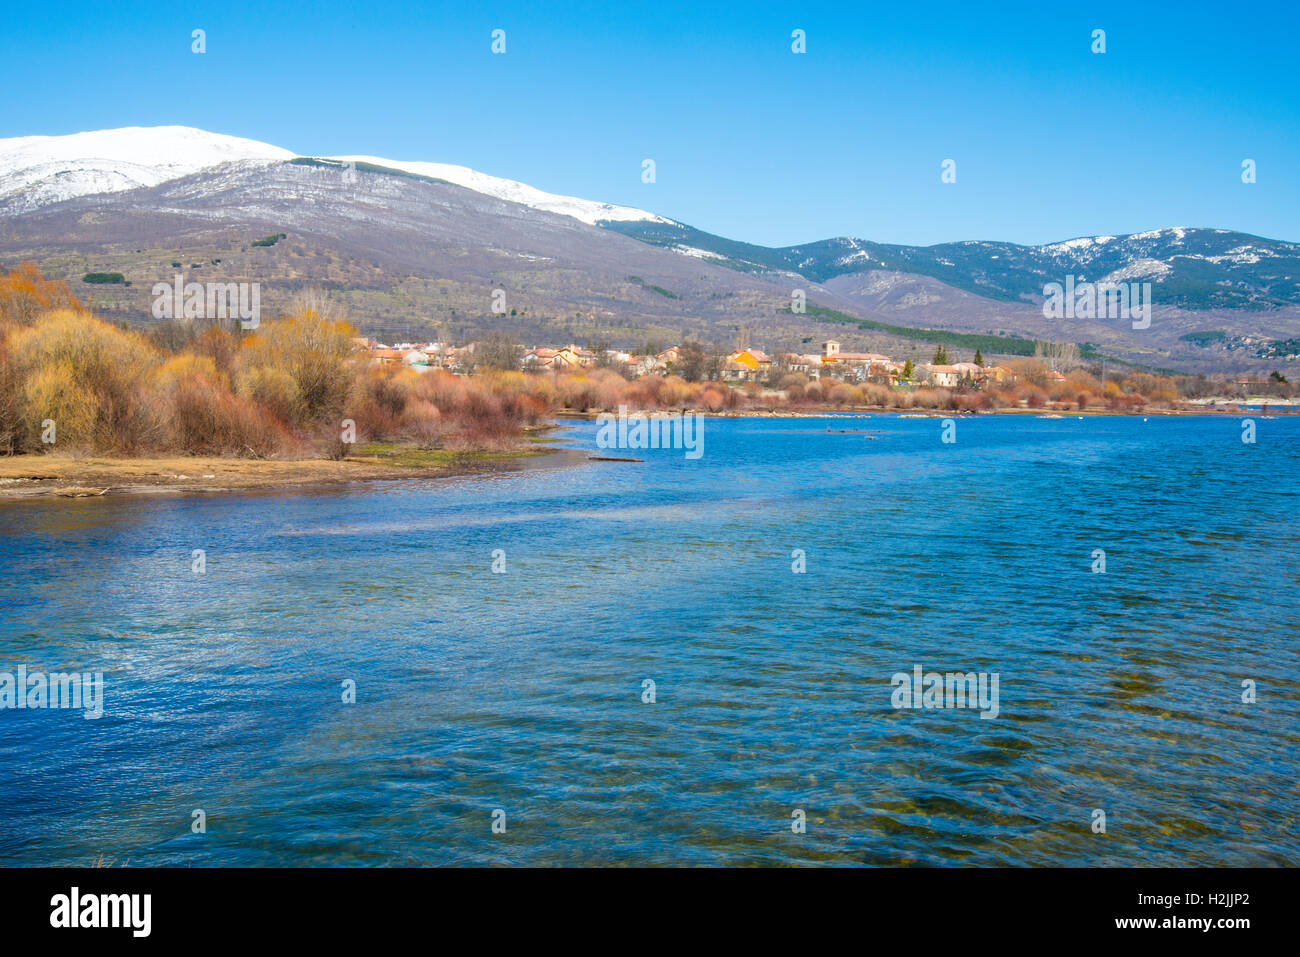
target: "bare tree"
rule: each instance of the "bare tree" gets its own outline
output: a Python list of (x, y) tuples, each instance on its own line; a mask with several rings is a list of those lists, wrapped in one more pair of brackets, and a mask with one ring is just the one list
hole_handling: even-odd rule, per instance
[(343, 305), (335, 299), (331, 298), (325, 290), (313, 286), (301, 290), (295, 294), (288, 311), (289, 315), (303, 315), (307, 313), (313, 313), (323, 321), (342, 321), (347, 319), (346, 311)]
[(1081, 363), (1080, 351), (1077, 344), (1068, 342), (1046, 342), (1038, 341), (1035, 348), (1035, 358), (1046, 363), (1050, 370), (1064, 373), (1078, 367)]
[(478, 368), (514, 371), (519, 370), (522, 353), (522, 348), (512, 335), (502, 332), (491, 332), (478, 342), (474, 351), (474, 364)]

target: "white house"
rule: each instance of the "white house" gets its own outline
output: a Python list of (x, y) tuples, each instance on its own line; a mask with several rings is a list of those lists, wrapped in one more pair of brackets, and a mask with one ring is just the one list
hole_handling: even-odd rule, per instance
[(945, 388), (955, 388), (959, 383), (962, 377), (961, 372), (955, 366), (947, 365), (923, 364), (915, 368), (916, 376), (923, 384)]

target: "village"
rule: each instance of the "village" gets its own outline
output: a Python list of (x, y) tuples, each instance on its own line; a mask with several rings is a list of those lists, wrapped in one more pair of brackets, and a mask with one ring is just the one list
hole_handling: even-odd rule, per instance
[[(515, 368), (520, 371), (578, 373), (585, 369), (612, 368), (631, 380), (650, 375), (679, 375), (690, 380), (717, 380), (735, 384), (750, 382), (766, 383), (787, 374), (801, 374), (810, 378), (832, 378), (851, 383), (872, 383), (886, 386), (967, 389), (1014, 385), (1020, 374), (1007, 366), (986, 364), (977, 349), (974, 361), (947, 362), (945, 347), (938, 347), (935, 363), (900, 362), (884, 354), (843, 351), (839, 340), (825, 340), (819, 353), (780, 353), (774, 357), (757, 348), (737, 348), (724, 355), (711, 355), (694, 345), (673, 346), (653, 354), (641, 355), (609, 348), (589, 348), (576, 345), (505, 349), (494, 344), (489, 357), (481, 341), (458, 347), (439, 342), (421, 344), (406, 342), (390, 346), (368, 338), (356, 338), (353, 344), (370, 355), (373, 364), (404, 364), (417, 371), (443, 370), (464, 376), (482, 368)], [(1046, 377), (1053, 382), (1065, 382), (1065, 375), (1049, 369)]]

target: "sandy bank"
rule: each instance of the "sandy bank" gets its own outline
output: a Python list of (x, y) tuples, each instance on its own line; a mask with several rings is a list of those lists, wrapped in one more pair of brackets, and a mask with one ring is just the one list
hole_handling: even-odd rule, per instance
[(149, 493), (188, 493), (343, 484), (381, 480), (403, 480), (513, 472), (542, 467), (560, 467), (586, 461), (586, 454), (572, 448), (526, 448), (509, 453), (466, 453), (402, 451), (396, 454), (349, 457), (338, 461), (322, 459), (270, 460), (194, 456), (119, 458), (51, 454), (0, 457), (0, 499), (46, 496), (79, 497)]

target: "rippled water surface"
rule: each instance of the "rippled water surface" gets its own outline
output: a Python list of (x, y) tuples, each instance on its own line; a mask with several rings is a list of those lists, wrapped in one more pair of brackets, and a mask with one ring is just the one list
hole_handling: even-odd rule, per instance
[[(1244, 444), (1238, 418), (962, 418), (954, 445), (940, 443), (940, 420), (883, 417), (707, 420), (703, 458), (650, 450), (644, 463), (594, 463), (501, 476), (303, 492), (22, 501), (0, 504), (0, 669), (104, 671), (105, 715), (93, 721), (71, 711), (0, 710), (0, 864), (89, 864), (99, 856), (140, 865), (405, 864), (1300, 864), (1300, 493), (1300, 418), (1257, 419), (1258, 443)], [(989, 721), (973, 710), (894, 710), (890, 677), (912, 670), (997, 672), (1001, 712)], [(595, 425), (583, 422), (564, 434), (594, 450)], [(207, 834), (190, 833), (193, 809), (206, 811)], [(191, 572), (192, 550), (206, 550), (206, 574)], [(356, 681), (356, 704), (341, 703), (343, 680)], [(807, 833), (791, 833), (794, 810), (807, 812)], [(505, 810), (506, 834), (491, 833), (493, 810)], [(1107, 833), (1092, 833), (1093, 809), (1105, 810)], [(806, 553), (806, 573), (792, 572), (792, 550)], [(1106, 551), (1106, 574), (1091, 571), (1097, 548)], [(1246, 679), (1256, 682), (1258, 701), (1241, 702)], [(642, 703), (644, 680), (655, 681), (655, 703)], [(490, 570), (500, 548), (507, 571)]]

